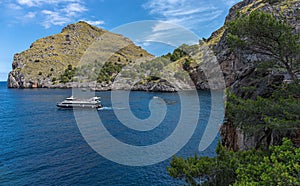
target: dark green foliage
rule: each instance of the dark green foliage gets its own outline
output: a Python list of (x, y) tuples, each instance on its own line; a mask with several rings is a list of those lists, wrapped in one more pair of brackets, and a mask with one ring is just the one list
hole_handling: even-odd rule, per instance
[(229, 94), (226, 106), (226, 115), (227, 119), (233, 123), (237, 127), (241, 128), (246, 133), (251, 135), (261, 133), (261, 138), (258, 142), (257, 146), (261, 145), (260, 142), (261, 140), (270, 138), (273, 132), (278, 131), (283, 133), (297, 129), (299, 129), (300, 125), (300, 102), (299, 98), (300, 90), (300, 85), (291, 84), (284, 87), (274, 91), (271, 97), (266, 98), (258, 97), (254, 100), (250, 99), (245, 100), (233, 94)]
[(99, 62), (96, 60), (92, 63), (85, 64), (79, 67), (76, 72), (76, 75), (80, 77), (84, 77), (85, 80), (92, 81), (96, 81), (99, 83), (104, 82), (109, 83), (109, 82), (114, 80), (114, 79), (117, 75), (122, 69), (125, 65), (126, 64), (121, 63), (121, 58), (119, 57), (117, 61), (119, 62), (114, 62), (108, 61), (103, 64)]
[(51, 72), (55, 70), (53, 69), (52, 67), (50, 70)]
[[(254, 134), (259, 137), (256, 148), (251, 150), (234, 152), (226, 149), (219, 144), (217, 150), (217, 156), (212, 158), (195, 156), (186, 159), (173, 157), (167, 170), (172, 177), (186, 180), (189, 185), (200, 185), (201, 182), (205, 181), (204, 185), (300, 185), (300, 149), (293, 147), (291, 141), (284, 138), (281, 146), (270, 145), (273, 134), (280, 133), (278, 142), (286, 134), (299, 129), (300, 125), (300, 84), (297, 83), (297, 79), (295, 74), (299, 72), (299, 59), (300, 51), (299, 34), (293, 34), (293, 30), (288, 24), (283, 21), (279, 20), (273, 16), (262, 12), (254, 11), (248, 16), (243, 15), (228, 24), (228, 42), (230, 46), (236, 53), (245, 52), (249, 52), (263, 55), (268, 57), (269, 61), (258, 61), (253, 65), (259, 77), (249, 77), (250, 82), (254, 80), (250, 78), (257, 78), (255, 82), (263, 77), (268, 77), (269, 70), (284, 68), (286, 72), (290, 74), (294, 81), (294, 84), (280, 84), (272, 85), (272, 92), (263, 98), (255, 96), (253, 99), (244, 99), (233, 94), (227, 94), (226, 111), (226, 119), (236, 127), (242, 129), (245, 135), (249, 135)], [(252, 91), (256, 88), (255, 84), (249, 87), (243, 87), (244, 91)], [(267, 146), (259, 146), (263, 139), (266, 139)], [(272, 3), (278, 2), (274, 0), (267, 2)]]
[[(170, 60), (164, 57), (158, 57), (152, 60), (139, 63), (136, 64), (130, 68), (128, 68), (122, 72), (121, 76), (127, 78), (140, 78), (140, 83), (144, 83), (147, 82), (160, 80), (160, 76), (161, 78), (163, 74), (161, 73), (164, 68), (165, 67), (170, 64)], [(107, 79), (102, 79), (103, 81), (108, 80), (109, 82), (108, 76), (103, 73), (102, 72), (102, 76)]]
[(273, 84), (267, 86), (272, 87), (274, 92), (267, 96), (254, 98), (256, 100), (250, 99), (246, 100), (229, 93), (226, 108), (226, 116), (228, 120), (248, 134), (255, 134), (261, 138), (257, 141), (257, 146), (262, 145), (260, 144), (265, 138), (268, 146), (274, 132), (283, 136), (294, 129), (299, 129), (300, 123), (300, 108), (299, 95), (300, 89), (296, 75), (299, 70), (299, 57), (300, 53), (299, 36), (292, 33), (292, 28), (286, 23), (269, 14), (257, 11), (253, 11), (249, 16), (242, 16), (236, 20), (228, 23), (228, 41), (232, 49), (238, 52), (249, 50), (255, 53), (262, 54), (269, 57), (270, 61), (257, 61), (254, 66), (256, 73), (254, 77), (249, 77), (249, 80), (256, 83), (249, 87), (240, 87), (240, 90), (244, 92), (242, 96), (247, 98), (247, 92), (251, 93), (255, 90), (258, 83), (265, 81), (269, 72), (284, 71), (290, 74), (291, 78), (294, 80), (294, 84), (284, 85), (277, 85)]
[(190, 59), (185, 59), (184, 63), (183, 64), (183, 69), (185, 70), (189, 70), (190, 68), (190, 64), (191, 66), (192, 60)]
[(162, 68), (170, 63), (171, 62), (163, 57), (159, 57), (157, 58), (156, 58), (150, 61), (144, 62), (141, 63), (140, 66), (142, 69), (147, 70), (154, 71), (161, 70)]
[(219, 143), (216, 151), (217, 156), (212, 158), (206, 157), (198, 157), (197, 155), (186, 159), (179, 157), (173, 157), (170, 164), (171, 167), (167, 167), (167, 170), (172, 177), (186, 180), (189, 185), (200, 185), (200, 181), (205, 182), (201, 185), (230, 185), (228, 184), (238, 185), (300, 185), (300, 149), (292, 146), (291, 140), (283, 139), (283, 144), (280, 146), (271, 146), (268, 151), (256, 150), (251, 150), (234, 152), (226, 149)]
[(156, 76), (149, 76), (145, 79), (148, 81), (155, 81), (160, 80), (160, 77)]
[(189, 46), (190, 45), (184, 44), (182, 45), (176, 49), (174, 50), (172, 54), (170, 53), (167, 54), (162, 56), (163, 57), (168, 59), (173, 62), (177, 61), (178, 60), (183, 57), (188, 56), (189, 54), (194, 52), (198, 50), (199, 49), (199, 45), (198, 44)]
[(72, 70), (72, 65), (69, 64), (67, 69), (70, 71)]
[(70, 79), (66, 76), (61, 76), (60, 79), (60, 83), (66, 83), (70, 82)]
[(101, 68), (99, 72), (98, 73), (97, 82), (107, 82), (113, 81), (117, 74), (121, 71), (124, 66), (125, 65), (120, 63), (106, 62)]
[(175, 49), (173, 53), (170, 57), (170, 60), (174, 62), (175, 61), (176, 61), (182, 57), (187, 55), (186, 52), (185, 53), (182, 49), (178, 48), (176, 49)]
[(172, 54), (170, 52), (165, 55), (161, 56), (162, 57), (169, 59), (171, 58)]
[(103, 65), (96, 60), (92, 63), (89, 63), (82, 65), (77, 68), (76, 75), (80, 77), (85, 77), (83, 78), (89, 81), (96, 81), (99, 73), (100, 73), (101, 69)]
[[(245, 164), (240, 164), (236, 170), (237, 176), (236, 181), (234, 185), (280, 185), (300, 185), (300, 149), (293, 147), (292, 142), (286, 139), (283, 139), (283, 144), (280, 146), (271, 146), (269, 150), (270, 152), (258, 161), (251, 161)], [(256, 154), (253, 156), (257, 156)]]
[(300, 34), (293, 34), (293, 30), (291, 26), (285, 22), (276, 18), (273, 15), (262, 12), (257, 11), (253, 11), (250, 15), (246, 16), (239, 16), (241, 17), (231, 22), (227, 25), (228, 27), (228, 33), (227, 37), (230, 47), (236, 51), (237, 53), (241, 50), (249, 50), (255, 53), (260, 54), (267, 56), (279, 66), (286, 69), (286, 70), (291, 76), (294, 81), (297, 81), (296, 73), (299, 72), (300, 66), (299, 58), (300, 52)]
[(42, 75), (42, 72), (39, 72), (38, 75)]
[(60, 83), (65, 83), (73, 81), (73, 79), (75, 75), (76, 70), (75, 66), (73, 69), (72, 65), (68, 65), (67, 69), (65, 69), (64, 73), (61, 75), (59, 79), (60, 79)]
[(170, 163), (171, 167), (167, 167), (167, 170), (171, 176), (175, 178), (184, 179), (190, 185), (200, 185), (199, 180), (205, 183), (202, 185), (228, 185), (234, 183), (236, 176), (236, 171), (240, 164), (245, 164), (251, 161), (257, 160), (258, 161), (263, 159), (264, 152), (261, 151), (257, 152), (254, 150), (236, 152), (228, 150), (223, 146), (219, 142), (216, 150), (217, 156), (212, 158), (208, 157), (200, 157), (196, 155), (192, 157), (185, 159), (178, 157), (173, 157)]
[(264, 2), (271, 4), (272, 4), (282, 1), (280, 0), (264, 0)]
[(187, 56), (188, 53), (187, 52), (188, 45), (184, 44), (178, 48), (174, 50), (172, 54), (170, 53), (166, 54), (168, 55), (161, 56), (167, 58), (171, 61), (174, 62), (181, 58), (185, 56)]

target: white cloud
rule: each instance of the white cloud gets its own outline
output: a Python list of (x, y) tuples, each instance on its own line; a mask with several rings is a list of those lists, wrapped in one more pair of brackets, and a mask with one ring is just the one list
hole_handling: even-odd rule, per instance
[[(222, 17), (224, 20), (230, 6), (242, 0), (147, 0), (147, 2), (143, 5), (144, 9), (148, 11), (150, 15), (154, 17), (154, 19), (173, 24), (182, 26), (182, 27), (195, 32), (203, 37), (208, 37), (211, 33), (213, 31), (219, 28), (223, 24)], [(152, 32), (150, 36), (153, 38), (166, 37), (167, 33), (175, 30), (167, 27), (172, 27), (171, 25), (161, 24), (157, 24), (152, 28)]]
[(171, 30), (176, 29), (178, 26), (174, 24), (168, 24), (161, 22), (159, 22), (159, 23), (155, 25), (152, 29), (152, 32), (157, 32)]
[(32, 19), (35, 18), (37, 13), (35, 12), (28, 12), (24, 17), (28, 19)]
[(12, 3), (7, 5), (9, 9), (16, 10), (21, 10), (22, 8), (22, 7), (16, 4)]
[(179, 25), (174, 24), (169, 22), (165, 22), (157, 21), (152, 28), (152, 29), (151, 33), (144, 38), (144, 41), (149, 42), (161, 42), (167, 44), (171, 46), (177, 46), (177, 47), (183, 43), (190, 44), (194, 44), (198, 42), (199, 40), (198, 36), (197, 36), (189, 30)]
[(144, 3), (144, 8), (148, 10), (150, 14), (156, 16), (160, 20), (180, 25), (189, 28), (189, 29), (198, 26), (199, 23), (212, 20), (212, 16), (214, 19), (221, 15), (223, 11), (218, 8), (213, 4), (208, 1), (200, 0), (149, 0), (145, 5)]
[(102, 20), (93, 20), (95, 21), (89, 20), (83, 20), (85, 19), (81, 20), (82, 21), (84, 21), (91, 25), (98, 26), (100, 26), (104, 24), (105, 22)]
[[(10, 0), (15, 3), (9, 4), (8, 8), (12, 10), (18, 10), (18, 19), (24, 23), (34, 19), (38, 21), (40, 24), (46, 28), (50, 28), (52, 26), (62, 26), (69, 23), (74, 22), (83, 16), (85, 12), (89, 11), (85, 4), (83, 0)], [(93, 21), (92, 24), (96, 25), (100, 25), (105, 23), (102, 21)]]
[(147, 47), (151, 45), (151, 42), (142, 42), (141, 45), (145, 47)]
[(17, 2), (21, 5), (25, 5), (30, 7), (35, 5), (35, 4), (34, 0), (17, 0)]
[(24, 5), (30, 7), (35, 7), (42, 6), (46, 4), (51, 5), (53, 5), (61, 3), (69, 3), (80, 2), (80, 0), (17, 0), (17, 3), (21, 5)]
[(42, 23), (42, 24), (45, 28), (49, 28), (53, 25), (57, 25), (61, 26), (71, 21), (69, 17), (67, 17), (61, 16), (59, 12), (56, 12), (48, 10), (42, 10), (44, 11), (40, 12), (46, 16), (46, 18)]
[(76, 3), (71, 3), (70, 5), (69, 3), (63, 11), (66, 12), (67, 15), (70, 16), (75, 16), (79, 13), (81, 13), (87, 11), (87, 7), (86, 9), (83, 5), (82, 7), (82, 4)]

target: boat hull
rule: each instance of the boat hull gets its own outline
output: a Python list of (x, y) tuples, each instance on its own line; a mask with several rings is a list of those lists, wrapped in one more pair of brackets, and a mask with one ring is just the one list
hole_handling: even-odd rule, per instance
[(97, 105), (93, 104), (65, 104), (57, 103), (56, 106), (60, 108), (70, 108), (68, 109), (76, 108), (80, 108), (93, 109), (102, 108), (102, 105), (98, 104)]

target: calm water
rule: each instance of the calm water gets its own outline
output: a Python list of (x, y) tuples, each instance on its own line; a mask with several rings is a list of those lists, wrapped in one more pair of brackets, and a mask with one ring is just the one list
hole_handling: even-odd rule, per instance
[[(89, 146), (82, 136), (77, 126), (75, 118), (72, 110), (62, 110), (56, 108), (55, 103), (71, 95), (71, 90), (47, 89), (6, 89), (6, 83), (0, 83), (0, 185), (69, 185), (73, 184), (98, 185), (183, 185), (183, 182), (172, 178), (166, 173), (166, 166), (169, 165), (170, 159), (157, 164), (143, 167), (134, 167), (121, 165), (110, 161), (99, 155)], [(110, 96), (110, 92), (101, 92), (96, 94), (100, 96), (105, 109), (98, 111), (105, 126), (110, 133), (115, 136), (121, 141), (134, 145), (146, 145), (156, 143), (164, 139), (172, 133), (179, 119), (180, 107), (180, 101), (179, 96), (175, 93), (161, 93), (131, 92), (130, 97), (130, 103), (133, 113), (139, 118), (144, 119), (148, 117), (150, 113), (148, 106), (149, 102), (154, 96), (158, 96), (166, 101), (168, 110), (166, 117), (162, 124), (150, 132), (138, 132), (127, 128), (118, 121), (111, 106)], [(189, 143), (182, 148), (177, 154), (185, 157), (194, 155), (196, 153), (207, 156), (214, 156), (217, 139), (203, 152), (198, 151), (199, 143), (209, 117), (210, 103), (210, 92), (199, 92), (201, 107), (200, 118), (195, 132)]]

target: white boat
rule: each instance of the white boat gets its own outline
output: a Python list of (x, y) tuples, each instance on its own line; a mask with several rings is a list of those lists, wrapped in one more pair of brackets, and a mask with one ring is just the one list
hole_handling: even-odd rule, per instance
[(97, 96), (87, 99), (79, 99), (72, 96), (67, 98), (61, 102), (57, 103), (56, 106), (62, 108), (101, 108), (102, 106), (101, 104), (100, 97), (97, 97)]

